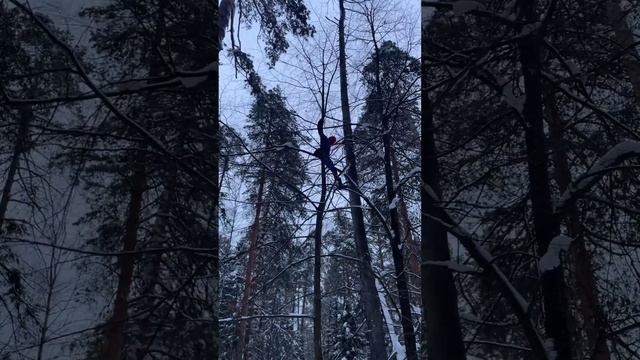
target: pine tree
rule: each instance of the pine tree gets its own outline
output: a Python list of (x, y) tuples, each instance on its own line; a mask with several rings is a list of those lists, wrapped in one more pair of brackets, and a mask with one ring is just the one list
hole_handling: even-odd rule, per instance
[[(381, 160), (385, 167), (379, 176), (383, 177), (385, 206), (383, 208), (389, 221), (389, 240), (393, 262), (395, 282), (397, 287), (401, 322), (408, 359), (417, 358), (411, 301), (415, 296), (410, 295), (410, 281), (405, 262), (413, 258), (414, 272), (418, 272), (416, 247), (404, 238), (410, 225), (407, 216), (405, 220), (405, 230), (399, 216), (403, 213), (398, 211), (399, 193), (395, 178), (400, 179), (398, 150), (393, 133), (395, 129), (409, 129), (409, 136), (405, 133), (403, 138), (416, 147), (417, 145), (416, 117), (410, 113), (416, 109), (416, 98), (411, 96), (416, 89), (413, 85), (418, 83), (419, 62), (400, 50), (392, 42), (383, 42), (379, 46), (374, 36), (374, 51), (369, 62), (363, 68), (363, 81), (368, 92), (366, 105), (361, 124), (366, 124), (365, 130), (372, 126), (377, 129), (375, 137), (366, 143), (376, 150), (378, 164)], [(410, 251), (403, 251), (406, 246)]]
[[(288, 273), (277, 275), (291, 260), (290, 255), (295, 245), (292, 241), (295, 231), (295, 222), (303, 212), (304, 199), (299, 190), (306, 179), (305, 168), (299, 153), (288, 148), (298, 148), (300, 139), (299, 131), (293, 114), (288, 110), (283, 95), (278, 88), (259, 93), (248, 116), (249, 120), (246, 130), (253, 149), (262, 150), (251, 155), (242, 174), (246, 177), (255, 191), (251, 192), (248, 200), (256, 204), (253, 222), (247, 236), (247, 246), (248, 258), (245, 271), (243, 292), (235, 313), (241, 318), (259, 310), (269, 313), (277, 312), (286, 303), (292, 279), (287, 278)], [(237, 320), (237, 342), (235, 346), (235, 356), (242, 357), (255, 352), (263, 354), (295, 353), (290, 347), (293, 343), (286, 340), (291, 334), (290, 319), (284, 326), (274, 323), (281, 320), (261, 319), (257, 321)], [(261, 244), (273, 243), (277, 245), (263, 248)], [(287, 144), (287, 147), (277, 146)]]
[(337, 325), (339, 328), (339, 332), (334, 336), (335, 341), (334, 346), (335, 348), (332, 353), (332, 359), (348, 360), (365, 359), (366, 355), (361, 349), (365, 340), (358, 331), (359, 326), (356, 322), (356, 319), (349, 305), (345, 305), (344, 309), (340, 314), (337, 321)]
[[(75, 139), (83, 145), (63, 155), (68, 165), (82, 164), (86, 169), (83, 178), (86, 189), (92, 192), (89, 200), (93, 208), (79, 223), (97, 227), (97, 236), (87, 246), (109, 251), (156, 250), (139, 256), (120, 255), (117, 263), (107, 263), (119, 276), (116, 285), (116, 299), (112, 309), (105, 314), (106, 324), (90, 347), (89, 354), (96, 354), (102, 359), (136, 358), (162, 353), (185, 358), (210, 356), (214, 348), (208, 345), (213, 339), (212, 314), (215, 307), (212, 284), (207, 276), (214, 269), (210, 258), (216, 251), (216, 220), (210, 214), (216, 207), (214, 192), (206, 179), (215, 179), (217, 170), (210, 156), (214, 145), (211, 140), (215, 110), (210, 92), (211, 80), (205, 76), (195, 78), (183, 73), (209, 65), (214, 50), (207, 38), (214, 38), (206, 2), (178, 4), (168, 1), (136, 3), (115, 1), (105, 5), (88, 9), (83, 12), (99, 25), (91, 35), (97, 50), (111, 61), (96, 68), (105, 76), (119, 78), (123, 88), (136, 90), (116, 101), (127, 121), (119, 114), (106, 114), (106, 119), (91, 130), (106, 135), (89, 141)], [(111, 283), (100, 282), (98, 289), (108, 294), (112, 291)], [(177, 83), (154, 88), (157, 84), (182, 75)], [(95, 151), (100, 147), (118, 149), (110, 153)], [(146, 132), (130, 127), (130, 122), (137, 122)], [(138, 87), (151, 86), (147, 91), (137, 91)], [(199, 249), (174, 251), (176, 247)], [(209, 317), (210, 322), (196, 320)]]

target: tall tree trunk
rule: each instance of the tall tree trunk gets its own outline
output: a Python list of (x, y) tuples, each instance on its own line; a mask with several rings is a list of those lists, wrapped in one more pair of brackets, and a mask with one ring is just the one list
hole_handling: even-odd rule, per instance
[[(406, 347), (407, 360), (417, 360), (417, 355), (415, 333), (412, 318), (412, 312), (408, 285), (407, 274), (405, 270), (404, 259), (402, 248), (402, 233), (400, 224), (398, 211), (396, 206), (389, 206), (390, 219), (393, 235), (390, 242), (395, 271), (396, 283), (399, 295), (399, 301), (401, 317), (401, 323)], [(390, 155), (391, 149), (391, 145), (390, 124), (387, 116), (382, 113), (383, 119), (383, 127), (384, 133), (383, 137), (384, 157), (384, 166), (387, 196), (388, 203), (391, 205), (395, 200), (395, 187), (392, 174), (393, 172)]]
[[(135, 342), (136, 346), (132, 351), (138, 360), (146, 360), (149, 355), (149, 349), (151, 348), (158, 333), (159, 324), (162, 320), (156, 311), (161, 303), (157, 300), (158, 296), (156, 287), (160, 282), (161, 276), (162, 254), (158, 253), (144, 254), (144, 266), (141, 272), (141, 300), (145, 302), (144, 308), (153, 309), (139, 323), (139, 331), (138, 335), (141, 340)], [(154, 249), (162, 248), (166, 238), (166, 233), (168, 229), (168, 222), (175, 200), (177, 181), (177, 167), (173, 164), (167, 164), (166, 184), (159, 198), (155, 221), (151, 230), (147, 246)]]
[[(213, 226), (212, 251), (214, 256), (212, 262), (212, 281), (213, 297), (216, 301), (213, 301), (214, 307), (212, 310), (213, 327), (212, 354), (219, 354), (219, 320), (218, 316), (219, 312), (219, 301), (220, 297), (219, 292), (219, 223), (219, 198), (220, 186), (210, 190), (213, 192), (212, 201), (213, 207), (211, 217)], [(212, 159), (212, 180), (217, 184), (222, 182), (222, 178), (218, 183), (218, 172), (220, 148), (220, 137), (218, 119), (215, 115), (211, 125), (205, 128), (210, 129), (214, 140), (208, 144), (210, 148), (206, 146), (203, 148), (207, 149), (209, 154), (213, 154)], [(218, 76), (215, 76), (214, 93), (214, 99), (218, 99)], [(214, 114), (219, 114), (218, 109), (218, 101), (212, 101), (214, 108)], [(218, 62), (218, 52), (216, 52), (215, 61)]]
[[(494, 263), (491, 256), (471, 237), (455, 229), (457, 224), (440, 205), (441, 194), (439, 164), (434, 132), (433, 110), (426, 90), (429, 79), (422, 76), (422, 106), (423, 112), (422, 131), (422, 177), (424, 185), (422, 191), (422, 292), (424, 319), (423, 359), (466, 359), (458, 312), (456, 291), (450, 271), (440, 266), (429, 266), (428, 261), (450, 261), (447, 232), (452, 232), (486, 273), (497, 280), (502, 294), (512, 307), (532, 348), (532, 353), (536, 359), (551, 359), (544, 343), (528, 313), (527, 305), (514, 289), (506, 277)], [(426, 51), (428, 47), (424, 46), (422, 51)], [(423, 75), (426, 72), (423, 63)]]
[(339, 0), (340, 14), (338, 29), (339, 43), (339, 61), (341, 104), (343, 123), (344, 147), (346, 159), (346, 173), (350, 180), (347, 182), (353, 191), (349, 191), (349, 201), (354, 233), (356, 255), (359, 260), (359, 274), (361, 282), (360, 296), (363, 304), (365, 320), (367, 328), (367, 334), (370, 350), (369, 360), (387, 360), (381, 308), (375, 284), (375, 280), (364, 222), (361, 198), (357, 193), (359, 180), (354, 149), (353, 136), (351, 127), (350, 106), (348, 96), (347, 73), (346, 69), (345, 16), (344, 0)]
[[(418, 278), (420, 271), (419, 247), (414, 241), (407, 206), (405, 200), (404, 194), (401, 187), (398, 187), (397, 193), (398, 201), (397, 206), (400, 216), (400, 220), (402, 231), (403, 252), (408, 264), (407, 268), (412, 274), (409, 280), (411, 284), (416, 283), (419, 287)], [(391, 159), (393, 165), (393, 179), (396, 184), (400, 183), (399, 171), (397, 157), (392, 148)]]
[[(396, 284), (398, 290), (401, 320), (405, 344), (407, 360), (417, 360), (417, 352), (415, 334), (412, 318), (412, 312), (408, 288), (407, 274), (405, 270), (403, 253), (401, 249), (402, 245), (401, 234), (402, 234), (397, 207), (389, 206), (389, 211), (392, 234), (390, 243), (395, 272)], [(393, 170), (391, 160), (391, 126), (389, 117), (384, 108), (380, 76), (379, 57), (380, 55), (373, 20), (369, 21), (370, 30), (374, 47), (375, 57), (376, 97), (377, 113), (381, 118), (383, 133), (384, 170), (386, 187), (386, 192), (388, 204), (392, 204), (396, 195), (393, 177)]]
[[(131, 254), (125, 254), (118, 257), (119, 270), (118, 283), (113, 308), (113, 312), (108, 325), (105, 329), (103, 345), (99, 355), (101, 360), (120, 360), (124, 345), (124, 338), (125, 324), (127, 320), (129, 302), (128, 298), (133, 280), (134, 262), (135, 256)], [(144, 160), (142, 154), (136, 154), (135, 158), (132, 162), (133, 173), (131, 179), (130, 198), (123, 239), (123, 252), (129, 252), (135, 250), (138, 238), (138, 232), (140, 221), (140, 216), (146, 184), (146, 173), (144, 165)]]
[(0, 235), (3, 234), (3, 226), (5, 222), (8, 205), (11, 198), (11, 192), (19, 165), (21, 156), (28, 151), (29, 145), (29, 126), (34, 117), (32, 110), (29, 105), (25, 105), (19, 108), (20, 119), (15, 143), (6, 179), (4, 184), (0, 201)]
[[(422, 272), (421, 288), (423, 312), (423, 333), (421, 358), (432, 360), (465, 360), (466, 356), (460, 323), (457, 294), (452, 274), (449, 268), (441, 266), (428, 266), (427, 261), (450, 261), (450, 255), (446, 229), (441, 223), (428, 216), (437, 214), (437, 204), (429, 200), (423, 186), (422, 193), (422, 240), (421, 244)], [(441, 197), (439, 166), (434, 132), (433, 113), (426, 89), (428, 84), (423, 70), (421, 101), (423, 114), (422, 127), (422, 149), (421, 170), (422, 182), (426, 185), (430, 186), (439, 198)]]
[[(538, 252), (541, 256), (546, 252), (551, 241), (560, 231), (558, 218), (554, 216), (551, 199), (548, 169), (547, 149), (543, 123), (540, 48), (540, 35), (534, 31), (523, 37), (518, 41), (526, 98), (522, 112), (525, 120), (525, 135), (527, 159), (529, 176), (530, 198), (532, 205), (533, 223)], [(567, 360), (571, 359), (572, 340), (570, 334), (570, 319), (561, 267), (543, 273), (541, 277), (544, 308), (545, 314), (545, 327), (547, 336), (554, 341), (554, 347), (558, 355), (557, 360)], [(520, 6), (525, 21), (532, 24), (539, 20), (536, 11), (536, 1), (526, 0), (520, 0)]]
[(58, 275), (58, 269), (56, 255), (56, 249), (51, 249), (51, 253), (49, 257), (49, 266), (47, 280), (48, 282), (47, 295), (44, 307), (44, 312), (41, 326), (36, 360), (43, 360), (44, 348), (47, 343), (47, 335), (50, 329), (50, 320), (53, 309), (53, 298)]
[[(213, 206), (212, 213), (214, 221), (213, 223), (215, 228), (212, 244), (214, 256), (213, 261), (213, 283), (212, 287), (214, 292), (213, 296), (216, 300), (220, 299), (219, 288), (219, 230), (218, 226), (219, 208), (219, 200), (220, 186), (212, 189), (213, 195)], [(220, 141), (219, 116), (213, 116), (210, 126), (205, 127), (211, 130), (211, 134), (207, 134), (213, 136), (213, 140), (211, 143), (212, 167), (217, 170), (219, 165)], [(218, 313), (219, 315), (218, 301), (214, 301), (215, 307), (212, 312), (213, 322), (212, 326), (213, 328), (213, 354), (219, 354), (219, 330)], [(219, 64), (219, 55), (224, 37), (224, 31), (226, 24), (225, 19), (220, 19), (215, 25), (218, 42), (213, 60), (215, 64)], [(219, 97), (219, 78), (216, 71), (216, 76), (213, 75), (214, 81), (212, 92), (214, 101), (211, 102), (214, 110), (213, 113), (219, 115), (218, 101)], [(214, 13), (220, 16), (219, 11), (218, 2), (213, 1)], [(213, 171), (214, 183), (218, 184), (218, 171)]]
[(314, 360), (322, 360), (322, 322), (321, 301), (322, 297), (321, 290), (321, 268), (322, 238), (323, 218), (325, 209), (326, 187), (326, 170), (323, 162), (321, 165), (321, 194), (318, 207), (316, 210), (316, 219), (314, 239), (314, 267), (313, 271), (314, 275), (313, 286), (314, 290), (313, 301), (313, 338)]
[[(572, 291), (567, 294), (572, 306), (577, 308), (573, 321), (581, 325), (572, 328), (572, 337), (576, 340), (575, 357), (579, 359), (610, 360), (610, 355), (605, 334), (606, 330), (603, 312), (598, 299), (597, 285), (592, 264), (592, 256), (585, 246), (585, 242), (580, 230), (580, 225), (576, 208), (572, 205), (567, 221), (568, 234), (575, 239), (570, 247), (567, 258), (567, 264), (571, 270), (567, 279), (571, 286)], [(544, 96), (544, 104), (549, 126), (550, 140), (554, 163), (554, 177), (559, 187), (561, 194), (568, 188), (572, 180), (563, 141), (563, 122), (552, 91), (546, 90)]]
[[(253, 290), (253, 281), (252, 277), (257, 256), (257, 245), (260, 229), (260, 221), (262, 214), (262, 208), (265, 179), (265, 175), (263, 172), (258, 179), (258, 188), (256, 200), (256, 207), (254, 221), (248, 236), (249, 247), (248, 254), (248, 259), (245, 272), (243, 296), (240, 302), (238, 316), (241, 318), (248, 315), (250, 304), (250, 300)], [(237, 340), (237, 349), (234, 355), (234, 359), (241, 360), (246, 351), (248, 341), (247, 334), (247, 330), (249, 322), (247, 319), (240, 319), (238, 323)]]
[(235, 10), (235, 0), (221, 0), (219, 4), (218, 19), (217, 26), (218, 32), (218, 37), (219, 51), (222, 47), (222, 42), (225, 36), (225, 29), (230, 25), (231, 19)]

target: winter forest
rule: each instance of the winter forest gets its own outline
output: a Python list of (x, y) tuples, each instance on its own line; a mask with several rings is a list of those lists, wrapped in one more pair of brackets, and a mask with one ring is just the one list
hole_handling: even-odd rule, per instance
[[(272, 9), (238, 6), (224, 37), (226, 55), (221, 54), (219, 70), (220, 108), (220, 261), (219, 295), (220, 359), (359, 359), (376, 358), (417, 359), (420, 334), (420, 66), (420, 11), (418, 2), (386, 1), (315, 1), (300, 2), (294, 7), (287, 2), (272, 1)], [(279, 21), (284, 37), (265, 24), (261, 33), (245, 27), (262, 11), (283, 14)], [(314, 154), (321, 146), (321, 133), (336, 138), (336, 143), (328, 149), (330, 163)]]
[(640, 2), (631, 0), (333, 0), (0, 0), (0, 360), (163, 360), (188, 359), (269, 360), (640, 360), (640, 59)]
[(215, 357), (215, 299), (217, 218), (215, 214), (217, 175), (214, 153), (217, 111), (215, 65), (215, 5), (207, 1), (44, 1), (0, 0), (0, 255), (0, 359), (210, 359)]

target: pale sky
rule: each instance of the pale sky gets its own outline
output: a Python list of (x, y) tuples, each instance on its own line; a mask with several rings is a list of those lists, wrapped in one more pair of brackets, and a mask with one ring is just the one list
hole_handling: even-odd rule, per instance
[[(254, 26), (250, 29), (241, 28), (241, 38), (242, 50), (251, 55), (255, 66), (266, 85), (270, 87), (280, 84), (292, 106), (299, 105), (291, 109), (302, 115), (306, 113), (314, 119), (318, 109), (304, 109), (312, 99), (312, 94), (301, 94), (300, 89), (296, 89), (286, 85), (288, 78), (296, 70), (285, 63), (295, 64), (296, 47), (300, 48), (298, 40), (290, 38), (290, 48), (273, 70), (269, 70), (264, 54), (264, 46), (258, 38), (258, 27)], [(225, 37), (225, 46), (220, 57), (219, 81), (221, 121), (226, 122), (240, 131), (246, 120), (244, 116), (248, 110), (253, 99), (247, 90), (241, 75), (235, 78), (235, 71), (226, 52), (230, 44), (229, 33)], [(397, 17), (399, 24), (392, 28), (385, 29), (382, 40), (391, 40), (397, 43), (399, 47), (409, 51), (415, 57), (420, 57), (420, 25), (421, 7), (419, 2), (414, 0), (410, 1), (395, 0), (386, 2), (392, 4), (393, 11), (387, 15), (392, 19)], [(326, 21), (326, 17), (337, 19), (339, 15), (336, 0), (307, 0), (305, 2), (311, 13), (311, 22), (316, 26), (318, 42), (323, 37), (322, 30), (318, 24), (322, 22), (330, 36), (336, 37), (337, 27)], [(363, 59), (369, 52), (361, 42), (350, 42), (347, 47), (350, 65), (355, 65), (367, 60)], [(352, 92), (350, 97), (352, 101), (364, 95), (351, 85), (359, 86), (360, 78), (350, 70), (349, 84)], [(359, 20), (348, 11), (346, 23), (348, 27)], [(356, 123), (358, 108), (352, 110), (352, 121)], [(339, 112), (335, 112), (332, 116), (339, 117)], [(332, 90), (338, 90), (337, 83)], [(313, 43), (313, 39), (307, 43)]]
[[(305, 83), (304, 72), (298, 66), (308, 70), (308, 65), (302, 65), (301, 59), (296, 56), (303, 45), (312, 50), (314, 43), (320, 43), (327, 37), (337, 46), (337, 26), (327, 21), (326, 17), (336, 21), (339, 15), (337, 0), (305, 0), (311, 14), (311, 22), (317, 29), (315, 37), (306, 42), (290, 37), (290, 47), (273, 69), (269, 70), (264, 53), (264, 46), (258, 38), (258, 29), (255, 25), (251, 29), (241, 28), (241, 40), (242, 50), (251, 55), (255, 66), (266, 85), (270, 88), (279, 85), (283, 90), (291, 109), (303, 117), (306, 123), (298, 122), (310, 131), (303, 131), (311, 140), (310, 144), (301, 144), (302, 149), (311, 150), (318, 145), (315, 127), (318, 117), (319, 109), (310, 90), (295, 86), (296, 81)], [(220, 54), (219, 83), (220, 95), (220, 120), (241, 132), (246, 122), (246, 116), (254, 99), (250, 94), (240, 73), (235, 78), (235, 70), (226, 52), (231, 43), (228, 32), (225, 37), (225, 47)], [(382, 29), (379, 41), (392, 40), (415, 57), (420, 57), (420, 39), (421, 7), (419, 1), (386, 1), (375, 0), (391, 8), (386, 14), (387, 23), (380, 25)], [(373, 46), (354, 40), (355, 33), (348, 41), (347, 47), (350, 100), (352, 104), (351, 114), (353, 124), (357, 123), (361, 109), (361, 99), (365, 97), (356, 69), (366, 62)], [(325, 125), (326, 133), (331, 134), (330, 126), (341, 126), (341, 118), (338, 77), (331, 89), (333, 93), (329, 106), (334, 109), (328, 114), (338, 120), (328, 120)], [(245, 209), (246, 213), (239, 213), (235, 228), (243, 228), (249, 225), (252, 214), (250, 209)], [(347, 11), (346, 27), (349, 34), (360, 23), (361, 18)], [(238, 182), (234, 187), (235, 196), (244, 197), (247, 190), (243, 182)], [(335, 203), (329, 207), (345, 205), (344, 194), (338, 193), (334, 197)], [(243, 233), (236, 231), (232, 242), (238, 241)], [(336, 135), (340, 138), (343, 130), (337, 128)], [(332, 223), (328, 221), (325, 227), (325, 231), (330, 229)], [(229, 211), (235, 207), (232, 203), (227, 203)], [(332, 156), (341, 157), (340, 151), (336, 151)], [(339, 169), (345, 164), (336, 163)], [(309, 166), (320, 164), (312, 161)], [(221, 225), (221, 232), (225, 232), (225, 227)], [(362, 33), (361, 37), (366, 38), (368, 34)], [(320, 171), (312, 167), (309, 171)], [(305, 233), (308, 229), (302, 229), (300, 233)], [(303, 158), (309, 158), (304, 153)]]

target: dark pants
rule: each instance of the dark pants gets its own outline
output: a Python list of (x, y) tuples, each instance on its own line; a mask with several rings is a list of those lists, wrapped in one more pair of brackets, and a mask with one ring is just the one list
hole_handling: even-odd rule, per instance
[(336, 176), (337, 172), (337, 169), (328, 154), (323, 154), (323, 157), (322, 155), (321, 160), (328, 169)]
[(341, 181), (338, 174), (338, 170), (331, 159), (328, 151), (326, 152), (321, 151), (321, 149), (316, 149), (314, 153), (315, 156), (318, 157), (325, 166), (327, 168), (331, 171), (334, 177), (338, 183), (341, 183)]

